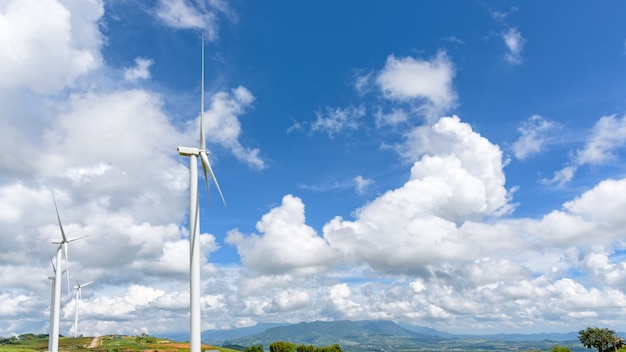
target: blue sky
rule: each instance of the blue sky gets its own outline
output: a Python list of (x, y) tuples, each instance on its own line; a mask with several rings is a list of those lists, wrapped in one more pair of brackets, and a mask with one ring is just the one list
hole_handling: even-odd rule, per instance
[[(82, 291), (80, 334), (143, 333), (158, 335), (188, 332), (188, 159), (177, 154), (176, 146), (197, 146), (200, 105), (201, 36), (206, 36), (205, 132), (211, 161), (228, 205), (224, 208), (212, 184), (208, 196), (201, 181), (202, 305), (204, 330), (249, 326), (261, 322), (293, 322), (347, 319), (381, 319), (463, 333), (576, 331), (591, 325), (622, 329), (626, 304), (625, 218), (626, 204), (626, 85), (626, 27), (620, 17), (626, 5), (620, 2), (422, 2), (242, 2), (193, 0), (121, 1), (7, 0), (0, 4), (0, 146), (6, 151), (0, 155), (0, 335), (48, 331), (52, 240), (60, 236), (50, 189), (54, 191), (67, 235), (90, 237), (70, 244), (70, 280), (95, 281)], [(73, 333), (74, 295), (63, 286), (61, 334)]]

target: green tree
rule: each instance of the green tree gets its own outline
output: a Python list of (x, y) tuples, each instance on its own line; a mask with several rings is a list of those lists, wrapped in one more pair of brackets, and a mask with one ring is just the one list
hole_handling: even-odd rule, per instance
[(315, 352), (342, 352), (341, 348), (339, 344), (334, 344), (330, 346), (326, 346), (319, 348), (319, 347), (315, 349)]
[(597, 348), (598, 352), (608, 352), (613, 350), (617, 350), (617, 343), (622, 340), (616, 336), (615, 331), (607, 328), (588, 327), (584, 330), (580, 330), (578, 338), (583, 345), (588, 348)]
[(313, 352), (315, 351), (315, 347), (312, 345), (306, 345), (302, 344), (298, 346), (297, 347), (296, 351), (299, 352)]
[(263, 345), (261, 344), (256, 344), (258, 345), (249, 346), (244, 348), (243, 352), (264, 352)]
[(567, 348), (569, 347), (561, 346), (553, 346), (551, 352), (571, 352), (571, 349)]
[(269, 345), (270, 351), (271, 352), (296, 352), (296, 345), (290, 342), (281, 341), (277, 341), (275, 342), (274, 342)]

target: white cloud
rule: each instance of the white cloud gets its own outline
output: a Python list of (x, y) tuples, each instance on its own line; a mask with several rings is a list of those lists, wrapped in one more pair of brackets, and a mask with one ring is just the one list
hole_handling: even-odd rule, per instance
[(560, 170), (557, 171), (552, 178), (544, 178), (540, 180), (540, 183), (547, 185), (558, 184), (556, 185), (562, 186), (566, 184), (572, 180), (578, 168), (577, 166), (573, 165), (569, 165)]
[(363, 104), (357, 107), (349, 107), (344, 109), (340, 108), (333, 109), (329, 108), (326, 109), (326, 115), (319, 112), (316, 113), (317, 119), (312, 123), (311, 128), (312, 131), (319, 131), (326, 132), (330, 138), (333, 138), (335, 134), (340, 132), (345, 129), (355, 130), (359, 128), (358, 119), (365, 115), (365, 108)]
[(522, 160), (532, 155), (540, 153), (550, 138), (549, 134), (554, 128), (558, 127), (555, 122), (546, 119), (538, 115), (533, 115), (528, 120), (524, 121), (518, 129), (520, 133), (520, 138), (513, 143), (512, 147), (516, 158)]
[(583, 165), (587, 164), (596, 165), (601, 165), (615, 160), (616, 156), (614, 155), (613, 151), (626, 145), (626, 115), (620, 119), (613, 115), (601, 117), (594, 126), (591, 134), (584, 148), (577, 150), (576, 155), (576, 161), (578, 165)]
[(374, 181), (370, 179), (366, 179), (364, 178), (360, 175), (358, 175), (354, 180), (356, 183), (355, 189), (358, 195), (359, 194), (364, 194), (366, 191), (368, 187), (372, 185)]
[(456, 105), (456, 94), (452, 88), (452, 80), (455, 74), (455, 68), (445, 53), (441, 52), (430, 61), (416, 59), (411, 57), (397, 58), (392, 55), (388, 57), (385, 66), (376, 78), (376, 82), (386, 98), (396, 101), (407, 102), (412, 102), (418, 105), (418, 110), (431, 119), (438, 117)]
[(521, 54), (526, 41), (517, 29), (518, 28), (510, 28), (508, 31), (502, 34), (502, 39), (503, 39), (507, 49), (505, 56), (506, 61), (512, 64), (521, 64), (523, 61)]
[(149, 69), (153, 62), (152, 60), (137, 57), (135, 60), (135, 67), (125, 69), (124, 74), (124, 78), (129, 81), (135, 81), (139, 79), (150, 79), (150, 73)]
[(186, 0), (160, 0), (156, 13), (157, 18), (164, 22), (165, 24), (174, 28), (187, 29), (200, 29), (205, 30), (209, 40), (214, 40), (217, 35), (217, 31), (216, 14), (205, 7), (201, 8)]
[(605, 165), (611, 162), (615, 162), (618, 159), (614, 152), (626, 146), (626, 115), (620, 119), (613, 115), (601, 117), (594, 126), (590, 135), (587, 139), (584, 148), (576, 150), (571, 160), (571, 164), (556, 172), (552, 179), (543, 179), (541, 183), (563, 185), (572, 180), (579, 167), (586, 165)]
[[(317, 273), (327, 269), (336, 263), (338, 259), (328, 247), (328, 243), (316, 233), (314, 229), (305, 224), (304, 205), (300, 198), (289, 195), (283, 197), (281, 205), (273, 209), (262, 217), (261, 221), (257, 223), (256, 228), (262, 235), (253, 234), (246, 236), (235, 229), (228, 234), (226, 242), (237, 247), (242, 263), (252, 270), (262, 273), (277, 274), (291, 273), (296, 275)], [(268, 253), (276, 253), (277, 255), (268, 256)]]
[(299, 309), (304, 308), (311, 303), (311, 299), (309, 295), (306, 291), (302, 291), (298, 290), (289, 289), (287, 290), (278, 292), (267, 309), (270, 312), (285, 312)]
[[(210, 106), (205, 112), (205, 131), (207, 143), (216, 143), (228, 149), (236, 158), (254, 168), (263, 169), (265, 166), (264, 162), (259, 155), (261, 150), (255, 148), (253, 149), (245, 147), (239, 141), (242, 131), (238, 115), (243, 114), (245, 110), (254, 100), (253, 94), (241, 85), (230, 92), (219, 92), (213, 95), (210, 101)], [(190, 126), (190, 132), (195, 140), (197, 137), (198, 120), (196, 126)]]
[(29, 297), (23, 294), (13, 295), (9, 293), (0, 293), (0, 316), (14, 317), (26, 312), (28, 308), (24, 306), (24, 303), (28, 301)]
[(97, 68), (101, 60), (99, 51), (102, 41), (97, 22), (105, 12), (101, 1), (93, 0), (81, 2), (61, 2), (53, 0), (11, 0), (0, 9), (0, 77), (0, 88), (26, 88), (40, 94), (55, 94), (74, 83), (77, 78)]
[(391, 125), (391, 126), (400, 124), (409, 121), (409, 114), (405, 110), (398, 108), (394, 108), (390, 113), (384, 113), (380, 110), (377, 111), (375, 115), (376, 121), (376, 125), (380, 127), (387, 125)]
[(373, 80), (373, 72), (370, 72), (365, 74), (356, 76), (355, 79), (354, 83), (354, 87), (358, 94), (363, 95), (369, 92), (371, 88), (370, 89), (372, 78)]
[[(282, 204), (265, 215), (256, 227), (263, 235), (246, 236), (235, 230), (229, 234), (228, 243), (236, 246), (246, 267), (262, 273), (312, 273), (325, 271), (335, 265), (346, 264), (366, 264), (380, 272), (415, 274), (420, 267), (434, 261), (461, 260), (473, 258), (481, 253), (491, 253), (493, 243), (489, 229), (470, 225), (468, 220), (497, 215), (510, 209), (508, 192), (504, 187), (504, 176), (502, 172), (502, 154), (499, 148), (472, 131), (470, 127), (455, 117), (442, 119), (431, 127), (419, 127), (415, 132), (416, 150), (425, 155), (413, 165), (410, 178), (402, 187), (388, 192), (356, 211), (356, 220), (350, 221), (337, 217), (324, 226), (322, 238), (304, 223), (304, 206), (299, 198), (284, 196)], [(503, 248), (510, 249), (520, 245), (513, 232), (498, 228), (499, 235), (508, 236)], [(286, 254), (268, 258), (265, 253), (285, 253)], [(488, 238), (484, 242), (479, 238)]]

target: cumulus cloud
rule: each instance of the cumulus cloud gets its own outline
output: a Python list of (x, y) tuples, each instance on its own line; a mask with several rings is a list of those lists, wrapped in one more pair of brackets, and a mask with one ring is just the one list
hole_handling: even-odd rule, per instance
[[(236, 246), (246, 267), (263, 273), (272, 274), (296, 272), (308, 274), (328, 270), (332, 265), (351, 264), (366, 264), (382, 272), (416, 274), (432, 261), (472, 258), (480, 253), (489, 253), (493, 248), (490, 240), (480, 241), (481, 237), (491, 239), (490, 231), (485, 228), (480, 230), (466, 221), (500, 214), (510, 210), (509, 195), (504, 185), (505, 180), (502, 171), (502, 154), (499, 148), (474, 132), (456, 117), (442, 119), (432, 127), (426, 126), (416, 129), (414, 150), (423, 156), (413, 164), (409, 180), (400, 188), (390, 191), (356, 211), (356, 220), (350, 221), (336, 217), (324, 226), (322, 238), (304, 223), (304, 206), (301, 200), (292, 196), (285, 196), (281, 205), (263, 216), (256, 228), (263, 234), (246, 236), (235, 230), (229, 234), (228, 243)], [(511, 231), (501, 231), (502, 236), (511, 236), (503, 246), (510, 249), (519, 244)], [(265, 253), (284, 253), (284, 255), (268, 258)]]
[(77, 78), (90, 72), (101, 64), (100, 49), (102, 39), (97, 23), (104, 13), (104, 7), (101, 1), (93, 0), (77, 3), (52, 0), (12, 0), (0, 8), (0, 77), (1, 75), (0, 88), (25, 88), (41, 94), (55, 94), (74, 83)]
[[(262, 217), (256, 226), (261, 235), (252, 234), (247, 236), (236, 230), (231, 231), (227, 237), (226, 242), (236, 247), (241, 257), (242, 263), (253, 270), (260, 273), (279, 274), (289, 273), (298, 274), (311, 274), (320, 272), (332, 266), (338, 259), (330, 249), (326, 241), (317, 234), (314, 229), (305, 224), (304, 204), (301, 199), (288, 194), (283, 199), (281, 205), (273, 209)], [(268, 253), (276, 253), (268, 257)]]
[(455, 75), (455, 67), (444, 52), (440, 52), (431, 61), (418, 59), (412, 57), (398, 58), (392, 55), (388, 57), (385, 65), (376, 78), (376, 83), (386, 98), (391, 100), (403, 102), (411, 102), (417, 105), (417, 110), (432, 119), (445, 112), (456, 105), (457, 96), (452, 87), (452, 80)]

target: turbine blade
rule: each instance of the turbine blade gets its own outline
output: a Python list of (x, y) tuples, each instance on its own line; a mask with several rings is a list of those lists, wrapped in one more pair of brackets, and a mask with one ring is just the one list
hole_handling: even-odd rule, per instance
[(190, 221), (193, 222), (189, 224), (190, 246), (190, 261), (191, 259), (194, 248), (196, 232), (199, 232), (197, 228), (199, 221), (199, 206), (198, 197), (197, 193), (194, 195), (190, 195), (193, 197), (195, 206), (193, 206), (193, 216), (190, 216)]
[(66, 241), (66, 237), (62, 226), (58, 209), (53, 191), (50, 192), (52, 192), (53, 200), (54, 203), (57, 216), (60, 229), (62, 235), (63, 241)]
[(50, 253), (49, 254), (49, 255), (52, 267), (55, 274), (56, 274), (56, 268), (52, 257)]
[[(214, 182), (223, 202), (224, 206), (226, 206), (226, 203), (218, 182), (211, 167), (210, 163), (207, 156), (206, 152), (201, 151), (200, 154), (202, 160), (203, 168), (205, 174), (205, 178), (208, 182), (207, 176), (207, 170), (209, 174)], [(208, 186), (207, 184), (207, 188), (208, 190)]]
[(75, 237), (71, 238), (69, 238), (65, 241), (68, 243), (71, 242), (84, 238), (88, 237), (88, 235), (84, 235), (84, 236)]
[(86, 286), (94, 282), (95, 281), (91, 281), (86, 283), (85, 283), (81, 285), (81, 288)]

